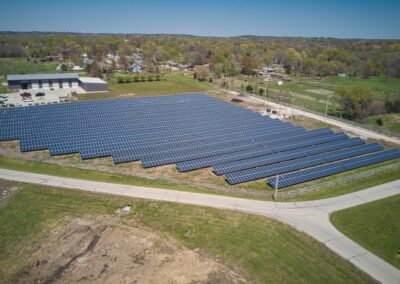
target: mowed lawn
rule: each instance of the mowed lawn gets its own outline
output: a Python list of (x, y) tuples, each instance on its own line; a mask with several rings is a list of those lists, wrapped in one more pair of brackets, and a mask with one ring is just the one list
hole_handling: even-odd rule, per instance
[(364, 247), (400, 269), (400, 195), (391, 197), (341, 211), (334, 213), (331, 217), (333, 224), (343, 233)]
[(112, 98), (133, 97), (174, 94), (202, 92), (209, 90), (212, 84), (197, 82), (192, 78), (184, 76), (162, 76), (160, 81), (123, 83), (117, 83), (116, 79), (109, 80), (109, 87), (110, 91), (106, 93), (86, 94), (78, 95), (78, 99), (82, 100), (105, 99)]
[[(369, 117), (363, 122), (377, 128), (383, 130), (389, 131), (393, 133), (397, 133), (400, 134), (400, 113), (394, 113), (390, 114), (380, 115)], [(379, 126), (377, 123), (377, 121), (380, 117), (381, 121), (382, 119), (383, 125)]]
[(60, 62), (51, 61), (53, 62), (40, 62), (34, 63), (33, 60), (27, 62), (26, 58), (0, 58), (0, 75), (19, 74), (42, 73), (57, 73), (56, 68)]
[[(17, 271), (25, 264), (41, 235), (63, 223), (66, 218), (86, 216), (92, 218), (113, 218), (122, 225), (148, 228), (155, 232), (173, 237), (190, 249), (198, 248), (205, 253), (224, 262), (237, 266), (262, 283), (368, 283), (373, 281), (349, 263), (332, 252), (323, 245), (306, 235), (276, 221), (262, 217), (208, 208), (170, 203), (156, 202), (88, 193), (33, 185), (23, 184), (20, 191), (4, 206), (0, 208), (0, 275), (5, 283), (13, 272)], [(133, 204), (133, 213), (122, 219), (114, 215), (115, 211), (128, 203)], [(3, 181), (0, 186), (5, 186)]]

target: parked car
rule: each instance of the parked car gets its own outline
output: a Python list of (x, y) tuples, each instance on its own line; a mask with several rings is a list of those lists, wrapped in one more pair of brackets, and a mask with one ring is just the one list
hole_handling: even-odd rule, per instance
[(36, 97), (40, 97), (45, 96), (45, 93), (41, 92), (39, 92), (35, 94)]
[(28, 92), (25, 92), (21, 94), (21, 97), (31, 97), (32, 95), (32, 94)]

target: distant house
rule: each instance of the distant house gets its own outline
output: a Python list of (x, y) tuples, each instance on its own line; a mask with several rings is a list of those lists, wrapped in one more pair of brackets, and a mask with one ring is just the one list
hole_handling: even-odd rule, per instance
[(93, 60), (86, 57), (85, 57), (83, 61), (83, 64), (86, 65), (91, 65), (93, 62)]
[(195, 66), (192, 64), (181, 64), (183, 65), (179, 65), (179, 68), (183, 71), (193, 71), (193, 70)]
[(73, 71), (81, 71), (85, 69), (80, 66), (74, 65), (72, 68)]
[(142, 73), (144, 70), (143, 66), (137, 63), (135, 63), (131, 65), (128, 69), (130, 72), (135, 73)]

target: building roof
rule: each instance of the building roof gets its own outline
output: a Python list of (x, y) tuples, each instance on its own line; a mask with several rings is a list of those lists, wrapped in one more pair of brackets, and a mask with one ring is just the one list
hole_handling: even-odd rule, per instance
[(107, 82), (99, 78), (93, 77), (80, 77), (79, 80), (84, 83), (96, 83), (107, 84)]
[(44, 80), (71, 79), (78, 79), (79, 75), (76, 73), (63, 73), (59, 74), (35, 74), (15, 75), (8, 75), (7, 78), (8, 81), (21, 80)]

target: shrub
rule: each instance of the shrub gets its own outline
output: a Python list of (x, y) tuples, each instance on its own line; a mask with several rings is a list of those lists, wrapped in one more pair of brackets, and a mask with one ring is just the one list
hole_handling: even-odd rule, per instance
[(155, 74), (155, 79), (156, 81), (160, 81), (161, 79), (161, 77), (158, 73), (156, 76)]
[(139, 82), (140, 81), (140, 77), (138, 75), (134, 75), (133, 77), (133, 81), (135, 82)]
[(141, 75), (140, 78), (141, 81), (144, 82), (146, 81), (146, 76), (145, 75)]
[(261, 88), (259, 90), (259, 95), (262, 95), (260, 96), (264, 95), (264, 90), (265, 89)]
[(117, 83), (124, 83), (125, 82), (124, 77), (125, 76), (120, 75), (118, 76), (117, 77)]
[(253, 85), (252, 87), (249, 83), (249, 85), (247, 85), (246, 90), (248, 92), (253, 92)]
[(147, 79), (149, 82), (153, 81), (153, 76), (152, 75), (149, 75), (148, 74)]
[(384, 123), (382, 119), (381, 118), (377, 118), (379, 119), (376, 119), (376, 124), (379, 126), (383, 126)]

